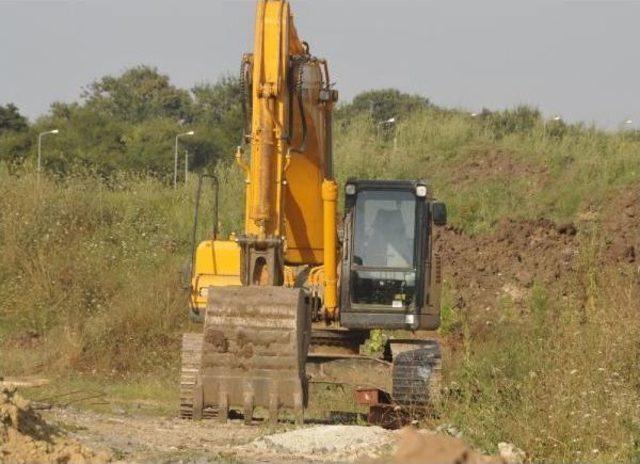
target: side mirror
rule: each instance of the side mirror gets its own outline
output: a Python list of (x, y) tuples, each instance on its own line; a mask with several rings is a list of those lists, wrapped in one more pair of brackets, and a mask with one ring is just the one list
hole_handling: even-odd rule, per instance
[(433, 223), (437, 226), (443, 226), (447, 224), (447, 212), (445, 203), (441, 202), (433, 202), (431, 206), (431, 211)]

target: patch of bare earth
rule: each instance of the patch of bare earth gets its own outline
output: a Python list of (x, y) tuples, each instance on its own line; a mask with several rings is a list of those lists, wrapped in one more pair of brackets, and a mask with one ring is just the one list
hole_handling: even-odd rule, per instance
[(233, 421), (228, 424), (221, 424), (211, 420), (203, 421), (189, 421), (176, 418), (164, 418), (140, 415), (136, 416), (124, 414), (106, 414), (71, 408), (54, 408), (46, 414), (52, 420), (66, 425), (73, 430), (73, 437), (91, 446), (109, 449), (116, 458), (116, 462), (138, 463), (173, 462), (189, 463), (194, 462), (217, 462), (236, 455), (234, 448), (249, 443), (266, 432), (261, 426), (247, 427), (238, 422)]
[(606, 246), (603, 254), (605, 262), (619, 262), (634, 263), (639, 259), (640, 247), (640, 187), (635, 187), (624, 190), (607, 208), (607, 213), (603, 219), (603, 227), (605, 235)]
[(490, 310), (499, 306), (502, 299), (507, 298), (517, 306), (525, 302), (535, 282), (547, 286), (562, 283), (575, 271), (575, 259), (577, 255), (576, 227), (572, 224), (559, 225), (547, 219), (531, 220), (514, 220), (506, 219), (501, 221), (491, 233), (475, 236), (471, 236), (454, 227), (449, 226), (438, 232), (437, 238), (444, 265), (446, 275), (454, 285), (455, 305), (459, 308), (471, 309), (477, 315), (482, 310)]
[(283, 425), (274, 430), (260, 425), (246, 426), (240, 421), (232, 421), (227, 424), (221, 424), (215, 421), (188, 421), (180, 419), (166, 419), (143, 416), (137, 417), (123, 415), (117, 416), (67, 408), (51, 410), (48, 414), (51, 421), (58, 421), (75, 430), (72, 438), (92, 447), (110, 449), (119, 463), (167, 463), (198, 464), (223, 462), (270, 463), (292, 462), (299, 463), (410, 463), (439, 464), (522, 463), (508, 459), (482, 456), (460, 440), (441, 433), (408, 429), (401, 431), (390, 431), (377, 427), (349, 425), (310, 425), (300, 428)]
[(174, 418), (104, 414), (69, 408), (51, 409), (48, 415), (51, 421), (63, 423), (73, 430), (72, 437), (90, 446), (110, 450), (120, 463), (162, 463), (257, 462), (311, 462), (315, 463), (354, 462), (363, 457), (377, 457), (391, 450), (395, 440), (395, 433), (376, 427), (333, 425), (313, 425), (297, 428), (283, 424), (274, 430), (262, 425), (247, 426), (241, 421), (233, 420), (224, 425), (214, 420), (192, 421)]

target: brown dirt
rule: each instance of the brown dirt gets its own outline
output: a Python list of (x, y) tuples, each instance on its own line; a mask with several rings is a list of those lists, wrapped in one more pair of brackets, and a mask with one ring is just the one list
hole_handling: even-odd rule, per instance
[(533, 220), (502, 220), (491, 233), (473, 237), (453, 227), (449, 226), (439, 231), (437, 239), (447, 275), (454, 286), (455, 306), (459, 308), (471, 309), (475, 311), (492, 309), (498, 307), (501, 300), (508, 299), (517, 306), (523, 304), (535, 282), (547, 285), (566, 280), (575, 270), (574, 261), (577, 253), (576, 228), (573, 224), (558, 225), (547, 219)]
[(613, 200), (612, 204), (607, 207), (607, 213), (604, 217), (602, 222), (605, 235), (606, 246), (603, 254), (604, 262), (619, 262), (634, 263), (639, 259), (640, 247), (640, 187), (633, 187), (621, 192), (619, 196)]
[(77, 441), (66, 438), (58, 429), (47, 424), (37, 412), (33, 410), (30, 403), (17, 394), (15, 388), (9, 387), (3, 387), (0, 391), (0, 462), (9, 464), (16, 463), (41, 463), (45, 464), (62, 463), (74, 464), (91, 463), (105, 463), (110, 461), (110, 455), (106, 453), (97, 453), (84, 446)]
[[(599, 210), (586, 204), (583, 212), (577, 215), (574, 223), (559, 224), (545, 218), (534, 220), (505, 219), (499, 222), (491, 232), (472, 236), (452, 226), (438, 229), (436, 238), (443, 261), (449, 303), (455, 311), (460, 311), (472, 326), (475, 333), (480, 335), (493, 321), (505, 316), (505, 309), (527, 312), (533, 285), (540, 284), (552, 299), (583, 298), (583, 284), (579, 278), (579, 249), (592, 230), (597, 233), (595, 244), (600, 245), (598, 263), (603, 266), (613, 266), (626, 273), (632, 273), (640, 282), (640, 184), (623, 189)], [(450, 347), (456, 346), (456, 338), (449, 338)]]
[(506, 464), (507, 461), (500, 457), (483, 456), (472, 449), (461, 439), (441, 434), (423, 433), (411, 428), (402, 431), (392, 463), (401, 464)]

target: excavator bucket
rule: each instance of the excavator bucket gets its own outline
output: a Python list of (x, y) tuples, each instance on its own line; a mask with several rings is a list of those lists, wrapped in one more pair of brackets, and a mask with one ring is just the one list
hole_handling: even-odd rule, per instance
[(271, 422), (276, 422), (280, 408), (293, 409), (297, 421), (302, 422), (306, 396), (305, 364), (311, 329), (302, 290), (280, 287), (210, 287), (202, 338), (185, 337), (183, 344), (183, 386), (182, 415), (188, 417), (190, 411), (193, 418), (215, 415), (222, 421), (227, 421), (229, 409), (242, 409), (246, 423), (252, 422), (255, 407), (267, 409)]

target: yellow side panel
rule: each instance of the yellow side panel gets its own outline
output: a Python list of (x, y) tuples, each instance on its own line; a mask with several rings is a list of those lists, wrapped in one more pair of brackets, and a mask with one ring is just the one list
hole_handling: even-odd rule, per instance
[(206, 289), (211, 286), (236, 286), (241, 285), (240, 276), (240, 248), (235, 241), (210, 241), (202, 241), (197, 247), (194, 268), (194, 276), (192, 282), (192, 289), (191, 302), (193, 306), (199, 309), (205, 309), (207, 302), (207, 293)]
[(240, 272), (240, 248), (235, 241), (209, 240), (200, 243), (196, 251), (195, 268), (195, 275), (201, 274), (230, 275), (239, 276)]

